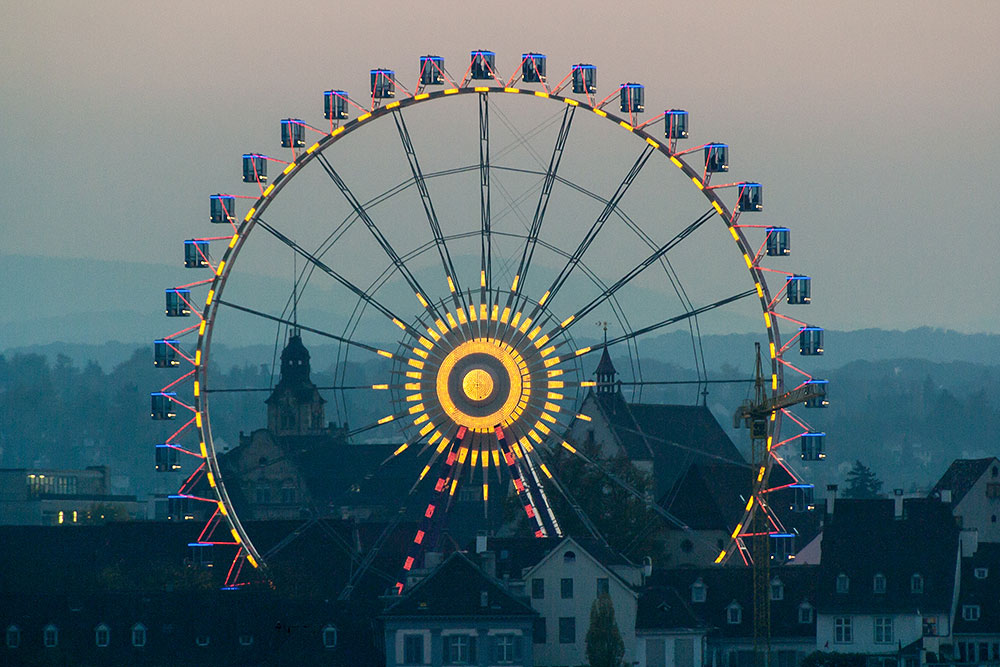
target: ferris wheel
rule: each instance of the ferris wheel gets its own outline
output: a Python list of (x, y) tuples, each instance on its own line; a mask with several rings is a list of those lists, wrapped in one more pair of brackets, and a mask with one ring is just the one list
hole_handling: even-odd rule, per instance
[[(790, 350), (807, 357), (823, 353), (823, 329), (784, 313), (811, 302), (811, 277), (773, 268), (791, 250), (788, 227), (743, 223), (764, 208), (761, 183), (729, 180), (729, 145), (712, 141), (688, 147), (689, 111), (672, 108), (643, 121), (646, 90), (640, 83), (622, 83), (600, 98), (595, 65), (575, 64), (554, 84), (544, 54), (524, 53), (512, 76), (501, 76), (493, 51), (475, 50), (461, 76), (452, 77), (441, 56), (421, 56), (412, 91), (388, 68), (371, 69), (363, 97), (333, 88), (322, 95), (323, 122), (280, 120), (281, 154), (244, 153), (242, 174), (253, 195), (213, 194), (209, 220), (225, 232), (185, 240), (185, 267), (205, 272), (202, 278), (166, 290), (166, 316), (192, 318), (192, 324), (154, 341), (154, 364), (181, 372), (151, 396), (151, 418), (184, 422), (155, 449), (157, 471), (190, 473), (170, 500), (171, 517), (191, 517), (202, 503), (209, 517), (195, 544), (233, 550), (226, 585), (237, 585), (266, 564), (228, 494), (212, 419), (228, 387), (217, 386), (212, 344), (264, 344), (281, 330), (331, 345), (335, 384), (324, 388), (349, 440), (395, 442), (392, 457), (411, 456), (414, 486), (430, 498), (402, 569), (410, 571), (434, 523), (446, 512), (459, 488), (470, 488), (484, 500), (511, 484), (536, 537), (563, 534), (551, 497), (564, 492), (554, 452), (591, 459), (565, 436), (573, 423), (594, 418), (580, 410), (588, 393), (600, 388), (590, 373), (602, 354), (618, 356), (632, 396), (661, 381), (648, 344), (658, 335), (681, 327), (691, 337), (691, 376), (675, 379), (703, 392), (710, 379), (697, 337), (705, 323), (753, 322), (766, 344), (766, 394), (775, 399), (804, 386), (826, 384), (785, 359)], [(754, 434), (765, 446), (754, 467), (752, 494), (715, 562), (754, 558), (747, 542), (762, 529), (775, 538), (787, 533), (768, 504), (772, 468), (788, 471), (782, 482), (810, 502), (812, 486), (802, 481), (784, 454), (800, 444), (802, 460), (823, 459), (823, 435), (782, 404)], [(784, 417), (797, 427), (791, 438), (779, 436)], [(806, 407), (823, 407), (826, 399), (811, 397)], [(793, 334), (782, 338), (781, 323), (792, 324)], [(603, 342), (594, 328), (603, 321)]]

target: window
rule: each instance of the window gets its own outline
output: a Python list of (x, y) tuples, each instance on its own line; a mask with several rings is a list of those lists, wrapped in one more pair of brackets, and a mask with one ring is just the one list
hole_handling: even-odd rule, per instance
[(573, 578), (561, 578), (561, 599), (573, 599)]
[(575, 617), (559, 617), (559, 644), (571, 644), (576, 642), (576, 632)]
[(494, 637), (492, 662), (499, 664), (510, 664), (521, 660), (521, 644), (520, 637), (512, 634), (499, 634)]
[(839, 594), (847, 594), (849, 591), (849, 578), (846, 574), (842, 573), (837, 576), (836, 581), (836, 592)]
[(875, 617), (874, 622), (874, 643), (885, 644), (893, 642), (893, 617)]
[(980, 609), (979, 605), (962, 605), (962, 619), (968, 621), (977, 621), (980, 617)]
[(978, 567), (974, 569), (974, 575), (976, 579), (986, 579), (988, 576), (988, 568), (984, 567)]
[(468, 635), (449, 635), (444, 638), (444, 659), (445, 664), (469, 664), (476, 661), (475, 652), (475, 637)]
[(252, 646), (254, 642), (254, 637), (250, 634), (241, 634), (238, 639), (240, 646), (245, 647)]
[(596, 581), (596, 590), (598, 596), (605, 595), (609, 595), (609, 578), (603, 577), (599, 577)]
[(778, 578), (776, 578), (771, 581), (770, 590), (770, 599), (773, 601), (779, 601), (784, 599), (784, 591), (783, 582)]
[(927, 616), (923, 618), (922, 625), (922, 632), (923, 636), (938, 636), (937, 617), (935, 616)]
[(5, 641), (7, 648), (11, 648), (14, 649), (20, 646), (21, 633), (19, 627), (15, 625), (12, 625), (7, 628), (6, 632)]
[(140, 648), (145, 646), (147, 641), (146, 628), (143, 624), (137, 622), (131, 629), (131, 642), (134, 647)]
[(256, 486), (255, 495), (257, 504), (269, 504), (271, 501), (271, 490), (270, 485), (265, 482), (261, 482)]
[(575, 562), (576, 558), (575, 552), (571, 551), (566, 551), (563, 557), (564, 563), (571, 563)]
[(531, 595), (532, 599), (544, 599), (544, 579), (540, 578), (533, 578), (531, 581)]
[(326, 649), (334, 649), (337, 645), (337, 628), (330, 624), (328, 624), (323, 628), (321, 636), (323, 647)]
[(991, 499), (996, 498), (1000, 498), (1000, 483), (987, 483), (986, 488), (986, 497)]
[(691, 586), (691, 598), (692, 602), (699, 603), (705, 602), (707, 594), (707, 588), (700, 577)]
[(740, 624), (742, 621), (742, 608), (738, 603), (734, 602), (727, 607), (727, 622), (730, 624)]
[(881, 573), (876, 573), (873, 578), (873, 592), (877, 594), (884, 594), (886, 591), (886, 577)]
[(813, 622), (813, 609), (808, 602), (804, 602), (799, 606), (798, 613), (798, 622), (801, 624), (809, 624)]
[(533, 630), (533, 644), (545, 644), (547, 640), (547, 635), (546, 620), (543, 616), (535, 619)]
[(200, 635), (196, 637), (195, 644), (200, 647), (205, 647), (209, 646), (210, 642), (210, 636), (206, 635)]
[(296, 488), (293, 486), (287, 485), (282, 487), (281, 492), (281, 502), (285, 504), (292, 504), (296, 502)]
[(911, 593), (916, 594), (922, 594), (924, 591), (924, 581), (923, 576), (915, 572), (911, 577)]
[(852, 618), (850, 617), (836, 617), (834, 625), (834, 643), (852, 643), (853, 639)]
[(50, 624), (45, 627), (43, 631), (43, 645), (48, 648), (58, 646), (58, 630), (55, 626)]
[(409, 665), (420, 665), (424, 664), (424, 636), (421, 634), (407, 634), (403, 636), (403, 663)]
[(110, 642), (110, 629), (106, 624), (102, 623), (95, 628), (95, 643), (97, 647), (107, 647)]

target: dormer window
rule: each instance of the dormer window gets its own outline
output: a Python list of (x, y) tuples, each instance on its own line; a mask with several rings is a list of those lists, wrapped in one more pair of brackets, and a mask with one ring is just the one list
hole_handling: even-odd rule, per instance
[(20, 646), (21, 638), (21, 632), (19, 627), (15, 625), (10, 625), (6, 630), (5, 641), (7, 648), (15, 649)]
[(742, 606), (737, 602), (733, 600), (727, 608), (727, 620), (728, 624), (740, 624), (742, 621)]
[(132, 636), (131, 640), (134, 647), (140, 648), (146, 646), (147, 634), (146, 627), (141, 623), (136, 623), (131, 629)]
[(813, 622), (814, 616), (814, 611), (812, 606), (807, 601), (803, 601), (798, 608), (798, 622), (801, 624), (809, 624)]
[(691, 585), (691, 599), (693, 603), (701, 603), (705, 602), (707, 595), (707, 587), (700, 577)]
[(979, 621), (981, 609), (979, 605), (962, 605), (962, 618), (966, 621)]
[(331, 624), (327, 624), (322, 631), (322, 641), (324, 649), (334, 649), (337, 645), (337, 628)]
[(100, 623), (95, 629), (95, 643), (97, 647), (107, 647), (110, 642), (110, 628), (104, 623)]
[(849, 577), (843, 573), (839, 573), (836, 579), (836, 592), (839, 594), (847, 594), (849, 591)]
[(911, 593), (916, 594), (922, 594), (924, 591), (924, 580), (922, 576), (918, 573), (914, 573), (911, 577)]
[(56, 626), (49, 624), (43, 630), (43, 643), (46, 648), (58, 647), (58, 630)]
[(886, 577), (881, 573), (876, 573), (873, 578), (873, 592), (877, 594), (884, 594), (886, 591)]
[(974, 569), (974, 575), (976, 579), (986, 579), (988, 576), (988, 568), (984, 567), (978, 567)]
[(770, 599), (773, 601), (779, 601), (784, 599), (784, 589), (783, 582), (777, 577), (772, 580), (770, 586)]

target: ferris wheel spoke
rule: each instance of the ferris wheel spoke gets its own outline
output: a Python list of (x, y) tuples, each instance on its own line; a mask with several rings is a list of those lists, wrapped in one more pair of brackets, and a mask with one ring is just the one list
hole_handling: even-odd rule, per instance
[(650, 145), (646, 145), (643, 150), (621, 182), (612, 196), (608, 199), (603, 211), (591, 227), (571, 257), (552, 283), (535, 308), (535, 312), (541, 307), (551, 303), (560, 289), (566, 282), (575, 268), (591, 245), (607, 220), (616, 209), (619, 203), (655, 151)]
[(557, 173), (572, 124), (576, 107), (572, 106), (567, 106), (564, 112), (561, 126), (548, 165), (528, 236), (522, 252), (520, 263), (514, 279), (514, 283), (507, 304), (510, 308), (519, 283), (523, 288), (532, 259)]
[(280, 241), (285, 244), (324, 273), (331, 277), (394, 323), (412, 336), (419, 337), (419, 332), (415, 331), (411, 326), (407, 325), (388, 308), (382, 304), (372, 296), (339, 274), (314, 255), (300, 246), (297, 242), (289, 238), (261, 218), (257, 219), (258, 224)]
[(454, 268), (426, 183), (426, 179), (422, 172), (408, 131), (402, 115), (397, 108), (391, 112), (412, 173), (420, 195), (422, 204), (430, 226), (447, 278), (449, 289), (457, 307), (462, 293), (459, 278)]
[[(710, 208), (707, 212), (701, 215), (665, 244), (659, 247), (645, 259), (634, 267), (617, 281), (566, 320), (564, 320), (561, 329), (567, 329), (605, 302), (618, 291), (655, 263), (664, 257), (667, 253), (678, 245), (706, 222), (712, 218), (715, 213), (714, 208)], [(550, 336), (556, 335), (554, 331)]]
[[(382, 349), (319, 329), (307, 326), (292, 320), (272, 315), (244, 306), (231, 302), (219, 299), (218, 304), (255, 316), (302, 330), (371, 352), (390, 359), (395, 358), (393, 354)], [(254, 389), (239, 389), (229, 391), (254, 391)]]
[[(316, 156), (323, 168), (351, 206), (359, 219), (361, 219), (390, 260), (395, 268), (403, 277), (412, 290), (418, 295), (427, 294), (385, 236), (369, 215), (366, 209), (326, 157), (321, 153)], [(427, 301), (425, 307), (436, 314), (432, 301)], [(422, 304), (426, 300), (421, 299)]]
[(490, 187), (490, 146), (488, 93), (479, 93), (479, 125), (480, 133), (479, 154), (481, 209), (481, 258), (480, 295), (481, 301), (485, 301), (487, 293), (491, 290), (492, 282), (491, 214)]

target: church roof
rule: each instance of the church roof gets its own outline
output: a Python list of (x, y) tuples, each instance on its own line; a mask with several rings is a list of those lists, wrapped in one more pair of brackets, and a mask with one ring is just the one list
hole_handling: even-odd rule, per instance
[(607, 375), (613, 375), (617, 372), (611, 359), (608, 350), (606, 343), (603, 348), (602, 354), (598, 364), (595, 370), (596, 375), (600, 376)]

